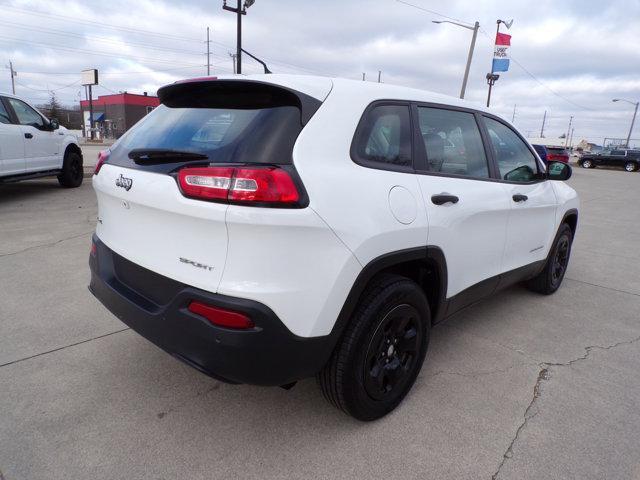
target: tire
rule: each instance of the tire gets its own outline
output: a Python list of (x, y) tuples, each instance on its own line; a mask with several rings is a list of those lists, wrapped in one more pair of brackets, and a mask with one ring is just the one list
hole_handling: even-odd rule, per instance
[(634, 162), (626, 162), (624, 167), (627, 172), (634, 172), (638, 167), (636, 163)]
[(593, 164), (591, 160), (586, 159), (581, 161), (580, 164), (582, 168), (593, 168)]
[(82, 158), (80, 154), (70, 151), (65, 154), (62, 171), (57, 177), (61, 186), (67, 188), (74, 188), (78, 187), (82, 184), (84, 175)]
[(326, 399), (335, 406), (358, 420), (371, 421), (382, 417), (393, 410), (402, 400), (411, 388), (423, 364), (429, 341), (431, 321), (429, 305), (424, 293), (416, 283), (399, 275), (384, 274), (375, 278), (363, 294), (349, 324), (326, 365), (317, 375), (317, 381)]
[(569, 225), (563, 222), (555, 238), (544, 268), (539, 274), (528, 282), (529, 289), (536, 292), (547, 295), (551, 294), (558, 290), (563, 280), (569, 261), (573, 237), (573, 233)]

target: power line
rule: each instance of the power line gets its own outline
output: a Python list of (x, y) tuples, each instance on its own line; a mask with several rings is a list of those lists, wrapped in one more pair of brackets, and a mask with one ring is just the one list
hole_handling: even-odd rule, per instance
[(594, 111), (594, 109), (581, 105), (565, 97), (557, 92), (540, 80), (512, 56), (509, 58), (534, 80), (553, 94), (559, 98), (579, 108), (590, 111)]
[[(71, 47), (59, 46), (52, 46), (46, 43), (23, 40), (18, 40), (8, 37), (0, 36), (0, 40), (5, 40), (5, 43), (21, 43), (40, 46), (54, 50), (58, 50), (82, 53), (94, 56), (103, 56), (121, 59), (130, 59), (138, 61), (145, 61), (169, 64), (174, 64), (174, 62), (170, 60), (161, 59), (128, 55), (115, 54), (106, 52), (100, 52), (96, 51), (79, 49)], [(195, 64), (192, 66), (200, 66)]]
[(20, 85), (21, 87), (36, 91), (49, 92), (53, 92), (72, 87), (80, 83), (80, 79), (70, 84), (55, 88), (41, 89), (34, 88), (26, 85), (20, 82), (16, 81), (16, 84)]
[[(163, 69), (150, 69), (146, 71), (134, 71), (112, 72), (100, 72), (100, 76), (111, 75), (116, 76), (134, 74), (152, 74), (158, 72), (165, 72), (182, 70), (200, 68), (202, 67), (199, 65), (187, 65), (178, 67)], [(20, 73), (23, 74), (31, 74), (54, 75), (77, 75), (81, 72), (65, 72), (25, 71), (21, 70)]]
[(99, 42), (119, 45), (132, 46), (140, 46), (155, 50), (177, 53), (184, 53), (194, 55), (200, 55), (200, 52), (191, 51), (189, 50), (168, 48), (142, 43), (123, 41), (111, 38), (90, 35), (86, 35), (39, 27), (37, 28), (26, 25), (0, 20), (0, 24), (5, 24), (11, 28), (15, 28), (33, 31), (41, 33), (78, 38), (93, 40)]
[[(510, 55), (510, 59), (518, 66), (529, 76), (538, 83), (549, 91), (554, 95), (563, 100), (579, 108), (586, 110), (593, 111), (593, 109), (584, 106), (576, 103), (557, 92), (543, 82), (527, 69), (512, 55)], [(484, 29), (480, 28), (481, 33), (487, 37), (491, 41), (493, 41), (492, 37), (487, 33)]]
[(130, 27), (126, 27), (100, 22), (68, 16), (38, 11), (27, 10), (9, 6), (2, 6), (1, 8), (14, 11), (22, 14), (61, 19), (76, 23), (92, 25), (105, 28), (142, 34), (164, 38), (168, 38), (177, 40), (197, 42), (200, 43), (202, 40), (193, 38), (158, 32)]
[(421, 6), (410, 3), (403, 0), (396, 0), (396, 2), (427, 12), (441, 17), (444, 18), (458, 22), (466, 23), (470, 25), (473, 25), (469, 22), (445, 15), (441, 13), (422, 7)]

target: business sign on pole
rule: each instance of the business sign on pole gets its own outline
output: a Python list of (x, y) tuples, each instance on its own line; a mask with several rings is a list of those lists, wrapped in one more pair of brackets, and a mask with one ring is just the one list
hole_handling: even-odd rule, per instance
[(90, 69), (86, 70), (81, 71), (81, 77), (82, 85), (98, 85), (98, 70), (96, 69)]
[(508, 71), (509, 65), (509, 54), (511, 35), (501, 33), (497, 33), (494, 51), (493, 65), (492, 72), (504, 72)]

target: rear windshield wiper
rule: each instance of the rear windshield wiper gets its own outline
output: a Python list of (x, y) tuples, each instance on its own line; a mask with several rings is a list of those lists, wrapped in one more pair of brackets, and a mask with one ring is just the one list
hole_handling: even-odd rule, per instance
[(178, 161), (201, 160), (207, 160), (210, 158), (206, 155), (194, 152), (174, 150), (170, 149), (152, 148), (139, 148), (137, 149), (133, 149), (128, 153), (128, 157), (133, 160), (137, 164), (145, 164), (168, 163)]

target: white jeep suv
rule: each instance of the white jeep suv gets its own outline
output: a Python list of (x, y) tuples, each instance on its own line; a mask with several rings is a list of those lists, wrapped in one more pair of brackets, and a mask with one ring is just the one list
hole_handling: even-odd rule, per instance
[(64, 187), (79, 187), (83, 179), (83, 158), (76, 136), (72, 134), (64, 127), (59, 126), (56, 119), (49, 120), (36, 109), (20, 98), (6, 94), (0, 94), (0, 183), (17, 181), (48, 176), (57, 176), (59, 183)]
[(530, 145), (502, 118), (453, 98), (404, 87), (320, 77), (269, 75), (263, 76), (194, 79), (165, 86), (158, 91), (161, 104), (100, 157), (93, 183), (98, 198), (99, 216), (90, 256), (91, 291), (108, 309), (136, 331), (182, 361), (215, 378), (232, 383), (289, 386), (299, 379), (315, 375), (327, 400), (361, 421), (379, 418), (397, 406), (413, 384), (425, 358), (431, 326), (511, 283), (525, 281), (536, 291), (549, 295), (562, 284), (577, 223), (577, 193), (563, 182), (571, 173), (570, 166), (551, 162), (547, 170)]

